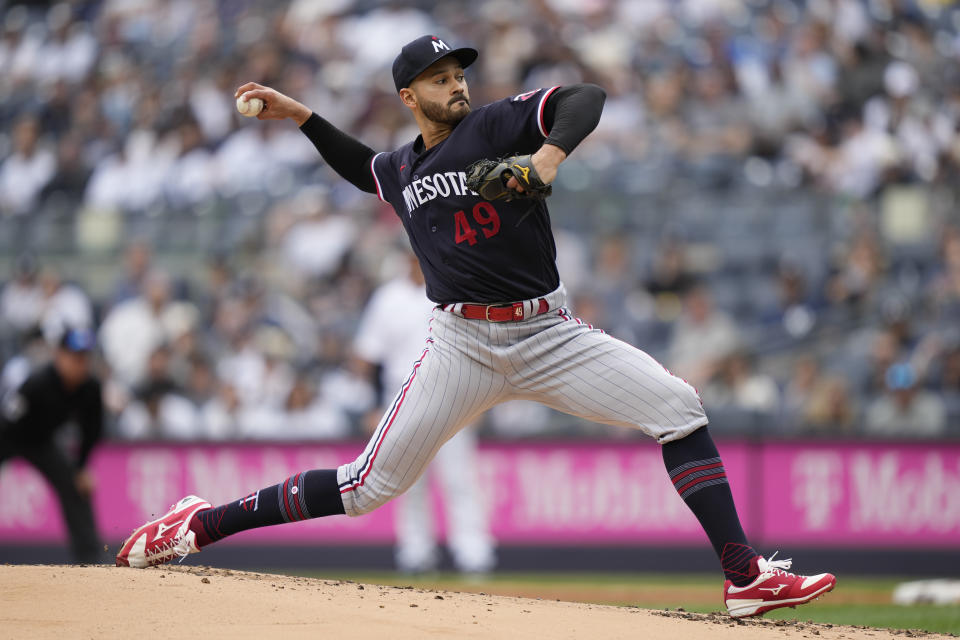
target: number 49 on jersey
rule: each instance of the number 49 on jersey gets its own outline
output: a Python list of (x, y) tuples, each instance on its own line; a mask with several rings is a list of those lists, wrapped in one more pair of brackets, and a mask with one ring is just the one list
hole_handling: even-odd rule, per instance
[[(500, 229), (500, 218), (493, 205), (485, 201), (480, 201), (471, 210), (473, 220), (483, 233), (484, 237), (488, 239), (496, 235)], [(466, 242), (471, 246), (477, 243), (477, 232), (471, 224), (464, 210), (459, 210), (454, 214), (455, 220), (455, 241), (457, 245)]]

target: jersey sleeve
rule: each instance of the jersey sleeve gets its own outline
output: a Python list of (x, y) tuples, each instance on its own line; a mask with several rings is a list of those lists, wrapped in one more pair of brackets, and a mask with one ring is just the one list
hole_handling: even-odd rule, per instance
[(389, 203), (390, 199), (390, 194), (400, 189), (399, 178), (399, 169), (396, 165), (397, 156), (396, 152), (381, 152), (374, 155), (369, 164), (369, 170), (372, 174), (377, 196), (382, 202)]
[(560, 86), (541, 88), (491, 103), (484, 108), (483, 128), (488, 140), (492, 142), (499, 153), (506, 154), (517, 153), (521, 154), (534, 152), (538, 149), (549, 134), (546, 125), (544, 114), (547, 100)]
[[(387, 202), (386, 198), (384, 194), (380, 179), (378, 176), (377, 160), (386, 154), (381, 152), (374, 155), (370, 162), (370, 171), (373, 177), (377, 197), (383, 202)], [(380, 167), (380, 174), (385, 176), (384, 167)]]

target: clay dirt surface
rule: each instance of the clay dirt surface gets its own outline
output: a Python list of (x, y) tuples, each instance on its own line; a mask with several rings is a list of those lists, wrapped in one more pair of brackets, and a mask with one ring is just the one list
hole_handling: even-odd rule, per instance
[(705, 638), (724, 640), (815, 638), (822, 640), (882, 640), (909, 637), (948, 638), (934, 634), (787, 621), (755, 619), (736, 621), (723, 614), (700, 614), (533, 599), (362, 584), (345, 581), (283, 576), (201, 567), (170, 565), (143, 570), (102, 566), (69, 566), (1, 565), (0, 570), (0, 638), (82, 638), (196, 638), (213, 639), (331, 638), (411, 640), (460, 638), (537, 639)]

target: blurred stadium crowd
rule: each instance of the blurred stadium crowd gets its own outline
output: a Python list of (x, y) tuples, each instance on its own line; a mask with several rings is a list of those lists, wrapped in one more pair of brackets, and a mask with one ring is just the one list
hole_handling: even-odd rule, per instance
[[(67, 324), (95, 326), (99, 332), (114, 437), (125, 438), (321, 438), (360, 434), (380, 394), (369, 367), (351, 354), (352, 336), (373, 287), (405, 268), (401, 227), (390, 209), (336, 177), (293, 125), (239, 118), (232, 99), (234, 87), (251, 79), (292, 95), (380, 151), (414, 138), (414, 123), (394, 96), (388, 68), (400, 45), (424, 33), (437, 33), (482, 51), (468, 74), (474, 105), (545, 85), (591, 80), (605, 87), (609, 96), (600, 127), (563, 166), (551, 204), (561, 271), (579, 316), (646, 350), (699, 388), (716, 432), (785, 435), (934, 437), (960, 434), (960, 214), (957, 206), (960, 160), (960, 8), (934, 0), (572, 0), (425, 2), (118, 0), (11, 4), (0, 1), (0, 249), (4, 279), (0, 309), (3, 386), (12, 386), (47, 355), (49, 338)], [(631, 437), (517, 404), (494, 413), (486, 427), (498, 434), (577, 433)]]

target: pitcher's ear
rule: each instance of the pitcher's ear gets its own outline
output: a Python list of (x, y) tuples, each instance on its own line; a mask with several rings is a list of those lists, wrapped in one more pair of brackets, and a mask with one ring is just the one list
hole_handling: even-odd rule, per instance
[(407, 88), (400, 89), (399, 95), (401, 99), (405, 106), (412, 108), (417, 106), (417, 101), (416, 97), (414, 93), (411, 89)]

